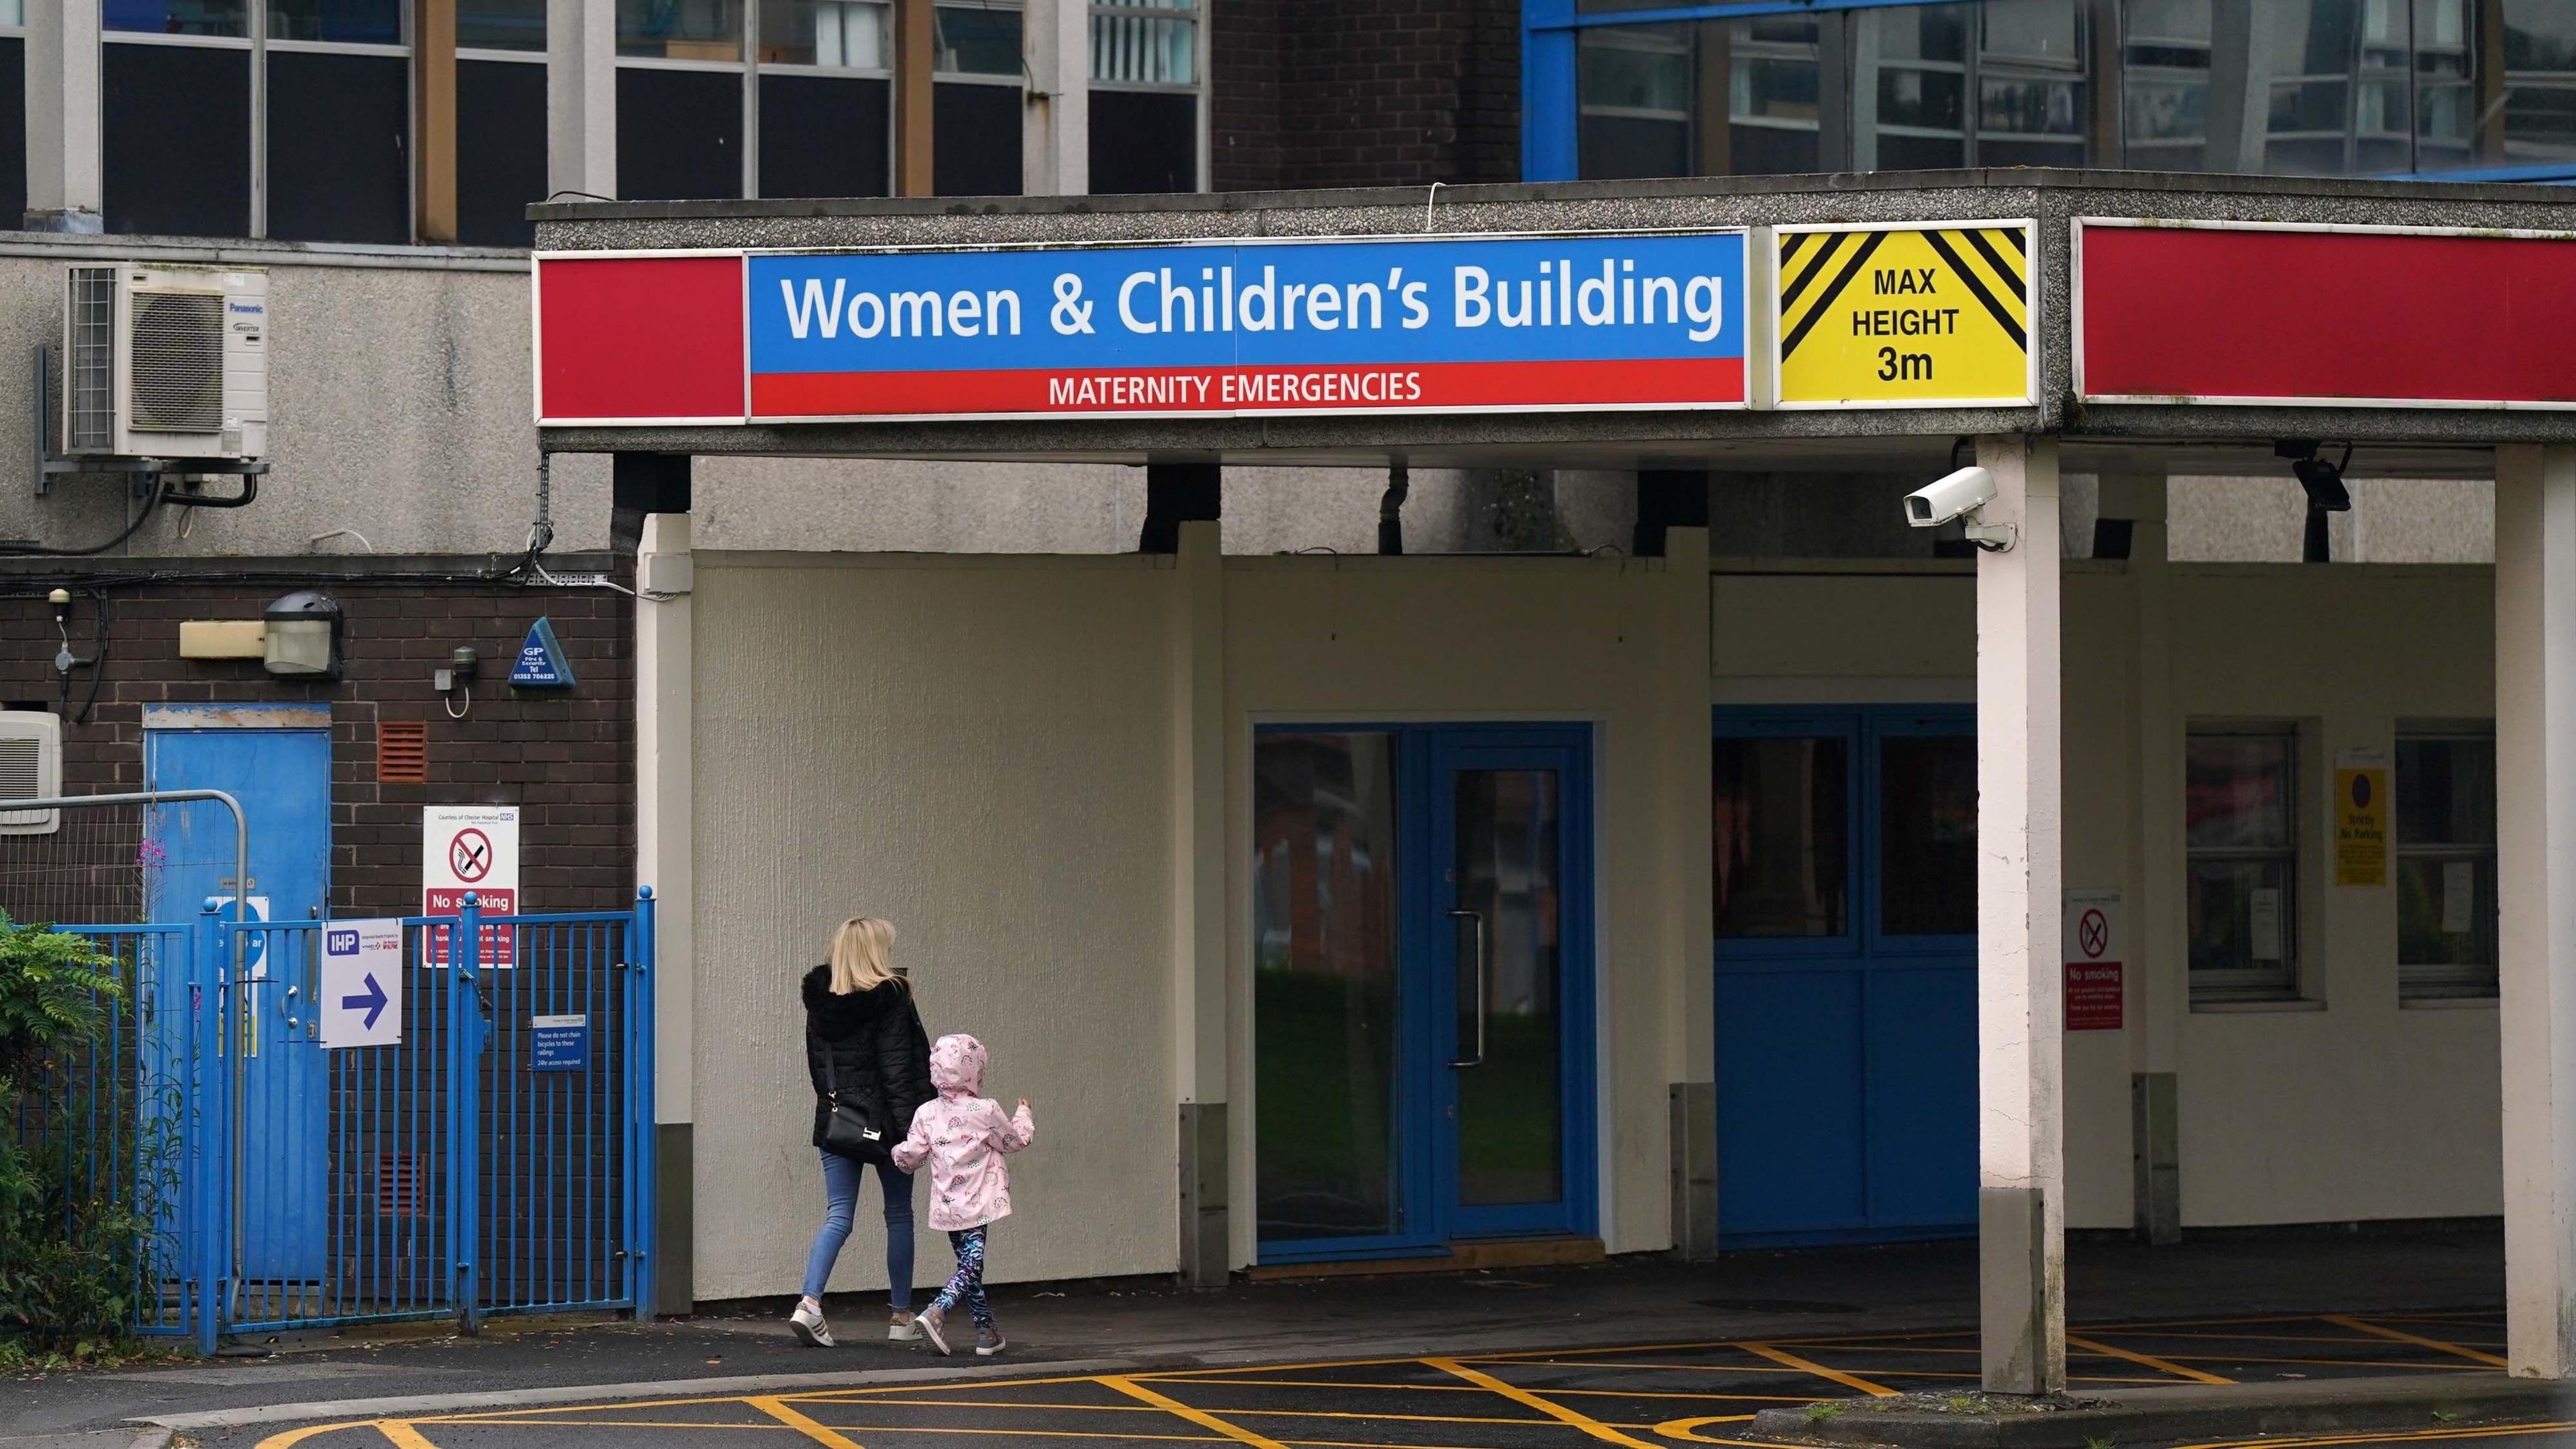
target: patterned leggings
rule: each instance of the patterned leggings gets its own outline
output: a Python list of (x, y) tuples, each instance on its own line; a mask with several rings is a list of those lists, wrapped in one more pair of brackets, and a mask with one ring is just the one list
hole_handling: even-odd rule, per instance
[(961, 1296), (968, 1306), (974, 1323), (979, 1330), (990, 1332), (995, 1329), (995, 1322), (983, 1286), (986, 1234), (986, 1226), (949, 1232), (948, 1236), (957, 1257), (957, 1268), (931, 1305), (944, 1315), (953, 1312)]

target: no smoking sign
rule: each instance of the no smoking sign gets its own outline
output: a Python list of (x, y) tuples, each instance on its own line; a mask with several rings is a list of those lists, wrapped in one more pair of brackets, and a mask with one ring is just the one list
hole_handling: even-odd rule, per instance
[(2120, 1030), (2124, 1024), (2125, 976), (2120, 932), (2121, 896), (2115, 891), (2068, 891), (2065, 901), (2064, 989), (2064, 1028), (2068, 1031)]
[[(514, 806), (425, 807), (423, 818), (423, 915), (455, 915), (462, 909), (464, 895), (473, 892), (485, 916), (513, 915), (519, 911), (519, 808)], [(486, 926), (477, 958), (483, 966), (505, 968), (515, 966), (515, 930)], [(443, 964), (450, 954), (446, 931), (434, 928), (426, 934), (432, 964)]]

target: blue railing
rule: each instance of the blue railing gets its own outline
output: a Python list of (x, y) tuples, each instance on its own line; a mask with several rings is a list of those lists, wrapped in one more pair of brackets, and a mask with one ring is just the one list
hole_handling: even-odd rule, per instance
[(650, 1317), (653, 1159), (653, 899), (646, 889), (632, 911), (484, 917), (470, 895), (459, 916), (403, 918), (400, 980), (386, 989), (402, 1027), (393, 1044), (325, 1049), (320, 1040), (322, 933), (336, 923), (228, 921), (211, 901), (197, 923), (70, 927), (115, 960), (130, 988), (126, 1004), (42, 1112), (85, 1114), (95, 1201), (127, 1204), (153, 1226), (135, 1270), (138, 1332), (194, 1336), (210, 1352), (221, 1335), (452, 1315), (467, 1333), (484, 1313), (626, 1308)]

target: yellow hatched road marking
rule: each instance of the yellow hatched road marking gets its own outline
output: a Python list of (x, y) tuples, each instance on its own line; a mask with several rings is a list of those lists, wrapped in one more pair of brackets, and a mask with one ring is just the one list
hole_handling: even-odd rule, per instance
[(1619, 1430), (1533, 1392), (1518, 1387), (1451, 1358), (1425, 1357), (1420, 1362), (1532, 1408), (1579, 1429), (1594, 1438), (1634, 1449), (1656, 1449)]
[(1718, 1423), (1742, 1422), (1752, 1416), (1717, 1416), (1710, 1417), (1675, 1419), (1654, 1426), (1653, 1432), (1662, 1437), (1681, 1440), (1686, 1442), (1738, 1446), (1748, 1446), (1752, 1449), (1776, 1449), (1776, 1446), (1749, 1441), (1707, 1436), (1696, 1432), (1699, 1428)]
[(2121, 1348), (2084, 1337), (2068, 1334), (2065, 1341), (2069, 1345), (2090, 1352), (2136, 1363), (2200, 1383), (2223, 1385), (2231, 1383), (2230, 1379), (2162, 1358)]
[[(1445, 1393), (1482, 1393), (1487, 1391), (1466, 1383), (1393, 1383), (1366, 1381), (1276, 1380), (1183, 1377), (1175, 1374), (1158, 1376), (1155, 1381), (1167, 1383), (1197, 1383), (1212, 1386), (1240, 1385), (1244, 1386), (1438, 1392)], [(1668, 1391), (1548, 1388), (1543, 1391), (1553, 1397), (1577, 1396), (1698, 1401), (1748, 1401), (1793, 1403), (1810, 1402), (1810, 1396), (1716, 1392), (1691, 1393)], [(1474, 1362), (1478, 1360), (1462, 1358), (1460, 1362)]]
[(396, 1420), (378, 1420), (375, 1425), (397, 1449), (435, 1449), (437, 1448), (408, 1421)]
[(1123, 1376), (1103, 1375), (1097, 1381), (1117, 1391), (1236, 1441), (1254, 1446), (1258, 1449), (1287, 1449), (1277, 1441), (1240, 1427), (1214, 1415), (1190, 1406)]
[(2496, 1368), (2510, 1368), (2508, 1359), (2475, 1349), (2379, 1325), (2356, 1318), (2342, 1315), (2325, 1315), (2323, 1321), (2376, 1336), (2433, 1349)]
[(1862, 1378), (1828, 1367), (1764, 1342), (1739, 1342), (1733, 1346), (1743, 1351), (1875, 1396), (1886, 1397), (1898, 1396), (1899, 1392)]
[(814, 1420), (776, 1397), (758, 1396), (741, 1399), (744, 1404), (769, 1416), (829, 1449), (864, 1449), (858, 1442)]

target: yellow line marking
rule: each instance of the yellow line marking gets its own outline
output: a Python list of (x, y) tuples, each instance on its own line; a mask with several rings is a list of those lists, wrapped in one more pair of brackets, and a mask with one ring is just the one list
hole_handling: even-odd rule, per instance
[[(1716, 1416), (1708, 1417), (1674, 1419), (1654, 1426), (1652, 1432), (1662, 1437), (1697, 1443), (1727, 1445), (1749, 1445), (1755, 1442), (1710, 1437), (1697, 1433), (1696, 1429), (1713, 1424), (1745, 1421), (1752, 1416)], [(1772, 1449), (1771, 1445), (1761, 1449)]]
[[(1469, 1384), (1393, 1383), (1358, 1381), (1192, 1378), (1176, 1373), (1156, 1376), (1155, 1382), (1231, 1386), (1358, 1389), (1412, 1392), (1481, 1393), (1488, 1392)], [(1747, 1401), (1801, 1403), (1812, 1401), (1810, 1396), (1718, 1392), (1688, 1393), (1666, 1391), (1547, 1388), (1543, 1391), (1552, 1396), (1582, 1396), (1645, 1399), (1672, 1399), (1692, 1401)]]
[(751, 1396), (739, 1400), (745, 1405), (767, 1415), (829, 1449), (864, 1449), (860, 1444), (835, 1430), (818, 1422), (773, 1396)]
[(280, 1432), (260, 1441), (256, 1449), (288, 1449), (306, 1439), (328, 1433), (370, 1427), (370, 1420), (308, 1426)]
[(1146, 1387), (1130, 1378), (1114, 1375), (1101, 1375), (1096, 1381), (1112, 1389), (1241, 1443), (1252, 1445), (1257, 1449), (1286, 1449), (1278, 1441), (1265, 1437)]
[(2065, 1339), (2067, 1345), (2087, 1351), (2139, 1364), (2199, 1383), (2223, 1385), (2233, 1381), (2215, 1374), (2191, 1368), (2166, 1359), (2121, 1348), (2069, 1333)]
[(418, 1431), (410, 1421), (386, 1419), (375, 1421), (375, 1427), (398, 1449), (436, 1449), (435, 1445)]
[(2341, 1315), (2323, 1315), (2322, 1321), (2384, 1338), (2433, 1349), (2496, 1368), (2510, 1368), (2508, 1359), (2475, 1349), (2371, 1323), (2357, 1318)]
[[(751, 1423), (601, 1419), (484, 1419), (473, 1420), (473, 1427), (494, 1426), (583, 1428), (622, 1427), (665, 1429), (743, 1431), (770, 1433), (793, 1432), (789, 1426), (773, 1422)], [(441, 1423), (446, 1421), (430, 1419), (418, 1422)]]
[(1579, 1429), (1594, 1438), (1634, 1449), (1655, 1449), (1617, 1429), (1535, 1393), (1515, 1386), (1451, 1358), (1425, 1357), (1420, 1362), (1531, 1408)]
[(1888, 1397), (1898, 1396), (1899, 1392), (1854, 1375), (1831, 1368), (1763, 1342), (1740, 1342), (1733, 1346), (1743, 1351), (1875, 1396)]

